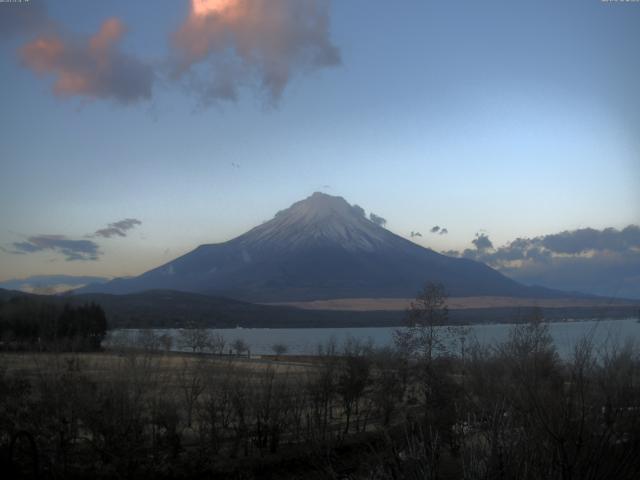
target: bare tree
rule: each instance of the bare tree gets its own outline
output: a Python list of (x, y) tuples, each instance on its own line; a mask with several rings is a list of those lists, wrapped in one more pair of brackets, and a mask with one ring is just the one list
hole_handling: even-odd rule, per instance
[(408, 382), (408, 375), (406, 358), (395, 350), (389, 348), (385, 348), (374, 351), (372, 356), (373, 368), (373, 380), (369, 395), (370, 400), (374, 409), (382, 420), (382, 426), (386, 427), (390, 425), (392, 418), (397, 411), (403, 408), (403, 400)]
[[(358, 420), (361, 400), (371, 380), (371, 358), (370, 354), (372, 350), (371, 342), (365, 343), (353, 338), (349, 338), (345, 343), (343, 355), (343, 359), (337, 382), (337, 391), (340, 396), (345, 417), (345, 423), (344, 434), (348, 434), (351, 423), (352, 415), (355, 415)], [(356, 424), (356, 431), (359, 431), (359, 420)]]
[(440, 328), (448, 323), (448, 308), (446, 303), (447, 297), (443, 285), (434, 283), (427, 283), (423, 289), (411, 303), (406, 315), (406, 325), (405, 329), (394, 331), (394, 341), (397, 347), (409, 355), (416, 355), (430, 362), (436, 354), (446, 351), (447, 347), (444, 336)]
[(248, 345), (243, 339), (239, 338), (233, 341), (230, 346), (231, 346), (234, 351), (235, 349), (236, 354), (240, 356), (241, 355), (249, 350), (249, 346)]
[(220, 333), (215, 333), (210, 336), (209, 348), (213, 354), (214, 353), (220, 355), (224, 353), (224, 348), (226, 343), (224, 338)]
[(178, 372), (176, 379), (181, 391), (184, 402), (186, 414), (186, 423), (188, 427), (192, 426), (193, 413), (197, 402), (205, 389), (205, 373), (204, 364), (200, 361), (191, 362), (191, 359), (183, 359), (182, 367)]
[(170, 352), (173, 344), (173, 338), (170, 334), (165, 333), (159, 336), (159, 342), (161, 346), (165, 353), (166, 353)]
[(190, 349), (195, 353), (203, 352), (211, 347), (212, 343), (212, 337), (209, 330), (202, 328), (188, 328), (180, 330), (178, 338), (178, 344), (181, 348)]
[(204, 447), (216, 455), (222, 447), (224, 439), (230, 432), (234, 414), (234, 410), (232, 405), (233, 383), (238, 376), (238, 372), (232, 363), (222, 365), (210, 364), (206, 372), (205, 381), (206, 389), (202, 401), (198, 403), (198, 424), (201, 436), (205, 443)]
[(140, 348), (148, 352), (153, 352), (158, 351), (161, 347), (161, 342), (160, 337), (153, 330), (149, 329), (144, 329), (137, 332), (135, 342), (136, 347)]
[(283, 343), (277, 343), (271, 346), (272, 350), (276, 356), (278, 358), (286, 353), (287, 353), (288, 349), (287, 345)]

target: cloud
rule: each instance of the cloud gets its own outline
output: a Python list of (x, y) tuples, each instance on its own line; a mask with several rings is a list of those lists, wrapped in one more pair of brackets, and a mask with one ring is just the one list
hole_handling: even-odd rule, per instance
[(271, 104), (277, 104), (291, 79), (297, 75), (341, 64), (340, 54), (329, 38), (330, 0), (191, 0), (186, 18), (170, 38), (171, 51), (164, 61), (152, 65), (122, 51), (118, 46), (127, 29), (119, 18), (106, 19), (97, 32), (90, 36), (75, 35), (69, 28), (49, 18), (42, 0), (32, 0), (28, 3), (0, 3), (0, 40), (17, 36), (27, 37), (28, 41), (19, 50), (19, 56), (24, 66), (40, 76), (53, 78), (52, 92), (57, 96), (113, 100), (122, 104), (130, 104), (151, 98), (153, 84), (160, 76), (169, 74), (170, 79), (179, 81), (196, 94), (203, 105), (222, 100), (236, 101), (242, 88), (259, 89)]
[(386, 219), (377, 215), (372, 212), (371, 212), (369, 216), (370, 221), (374, 223), (379, 226), (383, 227), (386, 225), (387, 221)]
[(365, 211), (363, 208), (356, 204), (355, 204), (351, 207), (357, 216), (365, 217), (366, 215)]
[(416, 232), (412, 231), (410, 234), (411, 239), (412, 238), (417, 237), (422, 237), (422, 234), (420, 232)]
[(187, 18), (172, 38), (173, 54), (173, 75), (177, 78), (187, 77), (191, 87), (195, 90), (205, 104), (219, 100), (237, 100), (239, 88), (258, 86), (273, 103), (277, 102), (294, 74), (332, 66), (340, 64), (340, 54), (329, 38), (329, 0), (192, 0)]
[(448, 234), (448, 229), (437, 225), (435, 226), (434, 226), (428, 231), (433, 234), (445, 235)]
[(527, 284), (536, 284), (569, 291), (578, 291), (600, 295), (640, 298), (640, 226), (630, 225), (621, 230), (606, 228), (602, 230), (587, 228), (530, 238), (518, 238), (498, 248), (493, 248), (493, 244), (485, 234), (477, 235), (472, 242), (476, 248), (459, 251), (442, 252), (448, 255), (468, 258), (484, 262), (512, 278)]
[(92, 241), (86, 240), (77, 240), (69, 239), (62, 235), (39, 235), (29, 237), (26, 242), (16, 242), (12, 244), (14, 250), (10, 253), (21, 254), (25, 254), (51, 250), (62, 254), (68, 262), (78, 260), (84, 261), (89, 260), (97, 260), (101, 253), (98, 249), (98, 245)]
[(620, 252), (625, 251), (632, 247), (640, 246), (640, 227), (634, 225), (630, 225), (620, 231), (613, 228), (608, 228), (600, 231), (590, 228), (586, 228), (573, 231), (565, 231), (561, 233), (552, 235), (547, 235), (540, 240), (542, 246), (556, 253), (573, 254), (582, 253), (588, 251), (602, 251), (607, 250)]
[(53, 76), (55, 80), (52, 89), (55, 95), (63, 97), (79, 96), (91, 99), (111, 99), (124, 104), (151, 98), (154, 71), (150, 66), (135, 58), (120, 51), (117, 45), (126, 31), (124, 24), (118, 18), (111, 18), (104, 21), (98, 32), (89, 37), (74, 36), (65, 29), (57, 28), (50, 32), (41, 34), (21, 47), (19, 53), (24, 65), (37, 74), (44, 76)]
[(114, 236), (126, 237), (128, 230), (133, 229), (137, 225), (141, 225), (142, 223), (139, 219), (128, 218), (117, 222), (111, 223), (105, 228), (97, 230), (92, 236), (97, 237), (110, 238)]
[(488, 250), (493, 249), (493, 245), (487, 234), (481, 233), (477, 233), (475, 238), (472, 241), (478, 251), (482, 252)]

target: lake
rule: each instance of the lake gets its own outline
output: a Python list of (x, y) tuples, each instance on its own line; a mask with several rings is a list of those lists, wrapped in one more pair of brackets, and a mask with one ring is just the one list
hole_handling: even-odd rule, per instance
[[(293, 328), (275, 329), (261, 328), (209, 329), (210, 332), (222, 335), (228, 345), (237, 339), (241, 339), (250, 346), (251, 355), (273, 354), (272, 347), (275, 343), (287, 345), (288, 354), (295, 355), (316, 354), (318, 345), (334, 340), (340, 347), (349, 337), (373, 342), (376, 347), (392, 346), (395, 327), (372, 327), (368, 328)], [(634, 318), (627, 319), (604, 319), (548, 323), (550, 332), (560, 356), (569, 357), (576, 343), (587, 335), (591, 335), (597, 346), (632, 341), (640, 343), (640, 323)], [(481, 345), (496, 344), (505, 341), (513, 324), (485, 324), (469, 326), (469, 340), (467, 344), (475, 338)], [(141, 330), (134, 329), (112, 331), (105, 341), (106, 346), (116, 336), (133, 342)], [(153, 329), (157, 335), (167, 334), (174, 338), (173, 351), (183, 350), (177, 344), (180, 329)]]

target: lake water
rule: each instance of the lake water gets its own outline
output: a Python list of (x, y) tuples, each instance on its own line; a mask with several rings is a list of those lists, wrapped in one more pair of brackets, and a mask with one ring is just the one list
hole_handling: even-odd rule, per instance
[[(213, 333), (221, 334), (228, 345), (237, 339), (241, 339), (250, 346), (251, 355), (272, 354), (273, 344), (283, 344), (287, 346), (289, 354), (296, 355), (315, 354), (319, 345), (334, 340), (340, 348), (349, 337), (372, 342), (375, 346), (382, 347), (392, 345), (395, 327), (374, 327), (370, 328), (328, 328), (270, 329), (264, 328), (208, 329)], [(589, 334), (597, 346), (603, 346), (617, 342), (621, 344), (627, 341), (633, 341), (640, 344), (640, 324), (636, 318), (609, 320), (605, 319), (549, 323), (550, 333), (561, 356), (568, 357), (578, 341)], [(506, 340), (513, 325), (508, 324), (469, 325), (469, 336), (471, 341), (475, 338), (481, 345), (496, 344)], [(114, 338), (135, 340), (139, 334), (139, 330), (130, 329), (113, 331), (106, 341), (107, 345)], [(167, 334), (173, 337), (173, 350), (179, 351), (178, 341), (180, 329), (154, 329), (155, 334)]]

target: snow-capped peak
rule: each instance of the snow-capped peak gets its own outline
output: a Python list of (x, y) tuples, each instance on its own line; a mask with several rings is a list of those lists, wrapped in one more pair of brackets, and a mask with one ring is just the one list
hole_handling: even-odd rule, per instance
[(368, 220), (363, 209), (356, 205), (350, 205), (344, 198), (316, 192), (309, 197), (296, 203), (290, 207), (277, 213), (273, 219), (255, 228), (237, 239), (246, 245), (275, 247), (281, 249), (289, 249), (310, 246), (326, 246), (339, 247), (350, 250), (362, 249), (371, 251), (389, 241), (390, 232)]

